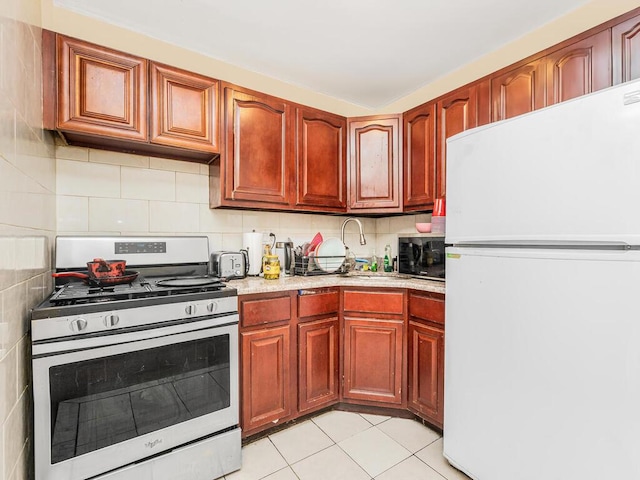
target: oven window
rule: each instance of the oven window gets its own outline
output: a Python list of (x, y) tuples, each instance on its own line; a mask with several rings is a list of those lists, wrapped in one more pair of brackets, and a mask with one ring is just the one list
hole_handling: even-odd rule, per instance
[(58, 462), (226, 408), (230, 405), (229, 334), (214, 337), (56, 366), (50, 369), (52, 464)]

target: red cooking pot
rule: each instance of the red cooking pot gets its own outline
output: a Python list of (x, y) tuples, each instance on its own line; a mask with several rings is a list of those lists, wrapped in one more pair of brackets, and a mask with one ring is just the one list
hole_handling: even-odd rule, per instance
[(122, 260), (111, 260), (107, 261), (101, 258), (94, 258), (92, 262), (87, 262), (87, 267), (89, 275), (94, 278), (100, 278), (120, 276), (124, 275), (126, 268), (126, 261)]

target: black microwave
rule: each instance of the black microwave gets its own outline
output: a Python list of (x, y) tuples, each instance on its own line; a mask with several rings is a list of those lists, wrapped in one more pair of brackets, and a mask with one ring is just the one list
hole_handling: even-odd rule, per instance
[(411, 275), (429, 279), (440, 280), (445, 280), (445, 240), (444, 236), (431, 236), (415, 236), (399, 237), (398, 250), (398, 269), (399, 273)]

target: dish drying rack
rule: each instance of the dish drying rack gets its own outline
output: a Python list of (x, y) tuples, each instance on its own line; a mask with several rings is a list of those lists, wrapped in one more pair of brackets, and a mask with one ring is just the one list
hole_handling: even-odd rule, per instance
[[(301, 276), (324, 275), (346, 273), (348, 270), (346, 256), (302, 256), (295, 254), (294, 255), (295, 262), (294, 271), (295, 276)], [(335, 265), (340, 261), (340, 266), (334, 270), (332, 268), (325, 270), (321, 268), (318, 264), (330, 265)]]

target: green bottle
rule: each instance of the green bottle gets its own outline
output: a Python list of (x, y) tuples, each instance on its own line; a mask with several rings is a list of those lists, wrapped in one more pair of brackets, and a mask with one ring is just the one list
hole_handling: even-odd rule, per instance
[(372, 256), (371, 259), (371, 271), (373, 272), (377, 272), (378, 268), (377, 258), (374, 251)]
[(392, 272), (393, 266), (392, 268), (391, 259), (391, 248), (389, 244), (388, 243), (385, 247), (384, 266), (384, 271), (387, 272)]

